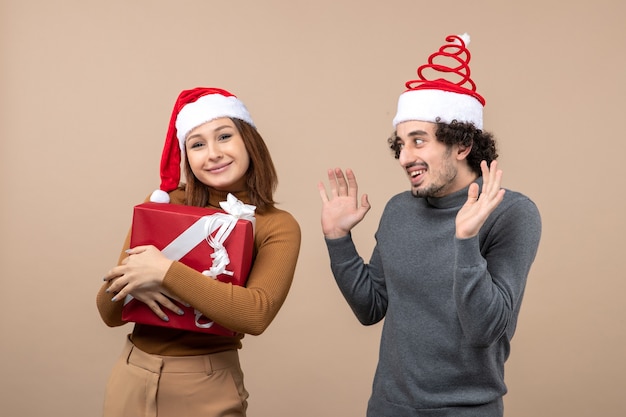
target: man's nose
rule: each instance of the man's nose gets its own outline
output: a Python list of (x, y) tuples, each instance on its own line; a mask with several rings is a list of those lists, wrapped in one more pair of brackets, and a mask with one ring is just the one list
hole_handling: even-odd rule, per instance
[(401, 166), (405, 167), (412, 163), (414, 159), (410, 152), (408, 152), (406, 148), (402, 148), (399, 153), (398, 160)]

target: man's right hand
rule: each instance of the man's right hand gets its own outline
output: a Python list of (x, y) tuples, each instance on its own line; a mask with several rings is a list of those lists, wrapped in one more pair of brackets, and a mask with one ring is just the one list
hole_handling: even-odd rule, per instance
[(356, 178), (352, 170), (346, 168), (345, 175), (340, 168), (328, 169), (328, 177), (330, 189), (330, 196), (326, 193), (326, 188), (322, 182), (318, 183), (318, 188), (322, 202), (322, 211), (321, 220), (322, 230), (326, 238), (333, 239), (345, 236), (349, 233), (351, 229), (363, 219), (371, 207), (368, 200), (367, 194), (363, 194), (360, 199), (360, 206), (358, 200), (358, 188)]

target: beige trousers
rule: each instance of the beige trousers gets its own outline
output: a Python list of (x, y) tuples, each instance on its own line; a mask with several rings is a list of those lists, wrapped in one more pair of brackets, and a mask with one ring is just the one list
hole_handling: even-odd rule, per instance
[(127, 340), (121, 355), (114, 366), (106, 388), (103, 417), (245, 417), (246, 413), (248, 393), (245, 389), (237, 350), (231, 350), (208, 355), (177, 357), (151, 355), (140, 350)]

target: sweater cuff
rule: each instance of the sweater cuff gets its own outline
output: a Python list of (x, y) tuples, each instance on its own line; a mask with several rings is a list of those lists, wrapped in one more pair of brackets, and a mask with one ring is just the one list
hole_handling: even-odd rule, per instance
[(356, 248), (352, 240), (351, 233), (348, 233), (348, 235), (338, 238), (334, 239), (324, 238), (328, 251), (330, 258), (332, 263), (341, 263), (352, 260), (355, 256), (359, 256), (356, 250)]
[(189, 267), (178, 261), (173, 261), (165, 275), (164, 279), (162, 284), (164, 288), (175, 293), (178, 293), (186, 287), (188, 286), (187, 281), (183, 277), (187, 274), (189, 270), (197, 271)]
[(484, 262), (484, 259), (481, 254), (480, 250), (479, 237), (475, 236), (467, 239), (461, 239), (455, 238), (456, 254), (456, 266), (462, 268), (468, 268), (477, 266)]

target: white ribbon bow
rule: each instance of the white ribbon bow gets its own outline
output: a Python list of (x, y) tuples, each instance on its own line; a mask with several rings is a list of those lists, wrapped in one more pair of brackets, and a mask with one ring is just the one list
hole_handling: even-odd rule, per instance
[(254, 225), (255, 218), (254, 215), (256, 208), (256, 206), (246, 204), (237, 199), (235, 196), (229, 193), (227, 196), (227, 200), (219, 203), (223, 210), (227, 213), (238, 219), (247, 220), (251, 221)]
[[(204, 230), (207, 242), (215, 251), (212, 255), (213, 261), (212, 265), (209, 269), (202, 272), (206, 276), (216, 277), (221, 274), (233, 275), (232, 271), (227, 271), (226, 267), (230, 262), (227, 252), (223, 244), (233, 230), (239, 219), (251, 221), (254, 227), (255, 218), (254, 214), (256, 207), (251, 205), (244, 204), (233, 195), (229, 193), (227, 196), (227, 201), (220, 202), (220, 205), (226, 213), (217, 213), (209, 217), (205, 223)], [(215, 236), (211, 233), (216, 230)]]
[[(214, 253), (210, 256), (214, 259), (212, 265), (209, 269), (202, 272), (205, 275), (214, 278), (221, 274), (233, 275), (233, 272), (226, 270), (226, 266), (231, 262), (226, 249), (223, 244), (234, 228), (239, 219), (251, 221), (254, 228), (255, 222), (254, 212), (257, 207), (245, 204), (229, 193), (227, 196), (227, 200), (219, 204), (226, 213), (217, 213), (209, 217), (205, 223), (204, 230), (207, 242), (214, 250)], [(214, 322), (200, 323), (203, 313), (194, 308), (196, 326), (200, 328), (209, 328), (213, 326)], [(214, 236), (212, 234), (213, 230), (217, 230)]]

